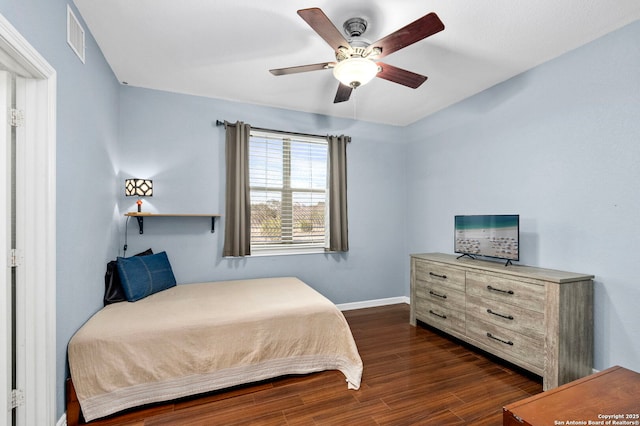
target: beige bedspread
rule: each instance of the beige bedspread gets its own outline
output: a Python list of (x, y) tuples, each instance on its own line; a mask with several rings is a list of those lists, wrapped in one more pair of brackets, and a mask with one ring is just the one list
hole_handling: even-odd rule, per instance
[(347, 322), (334, 304), (297, 278), (287, 277), (179, 285), (133, 303), (123, 302), (109, 305), (97, 312), (72, 338), (67, 349), (71, 374), (84, 417), (88, 421), (129, 408), (155, 402), (163, 401), (288, 374), (300, 374), (333, 369), (342, 371), (350, 389), (359, 389), (362, 371), (362, 363)]

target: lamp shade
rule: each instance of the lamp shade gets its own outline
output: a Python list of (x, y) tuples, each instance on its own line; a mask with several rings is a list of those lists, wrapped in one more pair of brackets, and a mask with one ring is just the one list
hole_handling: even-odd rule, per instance
[(379, 70), (378, 65), (370, 59), (356, 57), (343, 60), (339, 62), (336, 65), (333, 70), (334, 77), (340, 81), (344, 85), (356, 88), (369, 82), (375, 77)]
[(146, 179), (125, 179), (125, 196), (136, 196), (140, 197), (153, 195), (153, 184), (152, 180)]

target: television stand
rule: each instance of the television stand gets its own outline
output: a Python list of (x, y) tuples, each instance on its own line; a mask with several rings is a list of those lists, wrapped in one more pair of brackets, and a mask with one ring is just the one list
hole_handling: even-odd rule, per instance
[[(471, 259), (476, 260), (477, 258), (470, 254), (466, 253), (465, 253), (455, 258), (458, 259), (468, 257)], [(506, 267), (510, 265), (513, 265), (512, 261), (510, 259), (506, 259), (506, 262), (504, 266)]]
[(468, 257), (474, 260), (477, 259), (470, 254), (466, 253), (464, 254), (463, 254), (457, 257), (456, 259), (459, 259), (464, 257)]

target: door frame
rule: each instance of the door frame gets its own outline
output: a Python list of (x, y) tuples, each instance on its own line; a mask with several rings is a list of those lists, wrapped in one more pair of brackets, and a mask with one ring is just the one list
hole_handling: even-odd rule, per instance
[[(0, 212), (7, 212), (0, 224), (0, 271), (2, 275), (0, 281), (0, 424), (11, 424), (12, 413), (9, 407), (11, 385), (13, 381), (12, 374), (12, 339), (13, 335), (12, 324), (12, 271), (9, 265), (13, 226), (12, 222), (13, 206), (11, 193), (13, 189), (12, 162), (13, 151), (12, 146), (12, 138), (9, 119), (0, 120), (0, 167)], [(9, 117), (12, 100), (12, 74), (2, 69), (0, 73), (0, 117)]]
[(16, 180), (21, 183), (20, 192), (25, 196), (15, 202), (21, 214), (17, 224), (17, 232), (21, 237), (21, 247), (22, 301), (20, 317), (25, 356), (19, 369), (24, 372), (23, 391), (25, 409), (19, 411), (22, 415), (18, 424), (33, 425), (55, 424), (56, 419), (56, 196), (56, 71), (0, 13), (0, 61), (11, 71), (24, 78), (24, 132), (20, 148), (22, 152), (16, 166)]

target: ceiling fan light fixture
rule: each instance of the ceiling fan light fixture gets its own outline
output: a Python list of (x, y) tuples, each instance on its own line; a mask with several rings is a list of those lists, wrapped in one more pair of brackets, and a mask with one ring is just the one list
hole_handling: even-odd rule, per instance
[(333, 70), (334, 77), (344, 85), (356, 88), (368, 83), (375, 77), (379, 70), (378, 64), (369, 59), (355, 57), (357, 58), (351, 58), (338, 62)]

